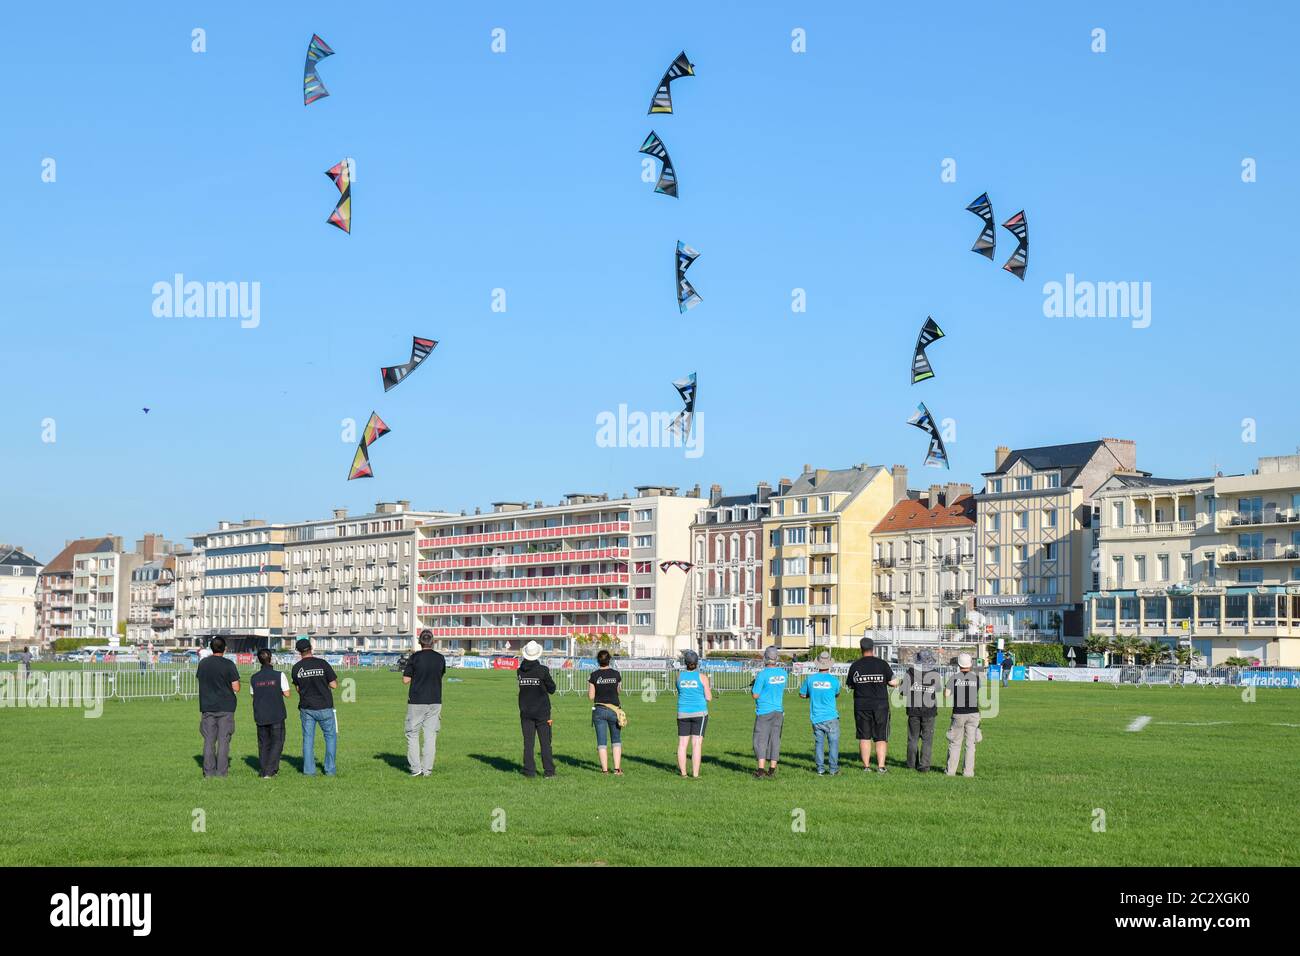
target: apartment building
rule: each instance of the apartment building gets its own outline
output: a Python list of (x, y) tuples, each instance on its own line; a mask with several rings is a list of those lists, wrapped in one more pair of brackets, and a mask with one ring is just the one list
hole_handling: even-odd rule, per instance
[[(97, 537), (66, 542), (64, 547), (43, 569), (38, 577), (36, 605), (38, 637), (41, 644), (49, 644), (57, 640), (73, 637), (74, 611), (74, 560), (85, 554), (112, 552), (120, 540), (112, 537)], [(86, 607), (80, 606), (81, 624), (85, 624)]]
[(762, 647), (764, 586), (763, 521), (768, 514), (772, 488), (767, 482), (759, 482), (754, 493), (728, 496), (717, 483), (711, 487), (708, 504), (700, 509), (690, 529), (693, 544), (691, 596), (691, 616), (695, 648), (701, 652), (713, 650), (753, 650)]
[(994, 470), (984, 473), (986, 488), (975, 496), (977, 525), (975, 620), (1003, 634), (1081, 639), (1084, 631), (1084, 594), (1096, 587), (1090, 558), (1099, 544), (1093, 517), (1095, 495), (1108, 478), (1117, 473), (1148, 476), (1136, 469), (1136, 446), (1132, 441), (1106, 438), (1094, 441), (1013, 450), (1003, 445), (996, 449)]
[(192, 535), (193, 550), (183, 554), (180, 564), (188, 575), (195, 570), (194, 554), (201, 551), (203, 589), (196, 629), (191, 630), (188, 620), (183, 628), (187, 643), (204, 644), (214, 636), (222, 636), (232, 649), (243, 650), (264, 646), (280, 647), (285, 637), (283, 604), (286, 527), (282, 524), (270, 524), (260, 519), (247, 519), (242, 522), (220, 521), (216, 529)]
[(176, 560), (174, 556), (168, 555), (144, 563), (132, 571), (129, 588), (129, 601), (126, 636), (129, 643), (142, 646), (158, 645), (171, 647), (175, 642), (175, 576)]
[(877, 631), (963, 628), (966, 623), (965, 607), (974, 595), (975, 571), (976, 504), (970, 484), (950, 483), (946, 485), (932, 484), (925, 492), (909, 492), (907, 497), (895, 503), (872, 531), (873, 594), (874, 598), (873, 626)]
[(802, 650), (813, 645), (849, 646), (874, 623), (871, 534), (893, 505), (907, 496), (907, 469), (899, 464), (892, 468), (862, 464), (834, 471), (805, 465), (799, 479), (781, 478), (762, 523), (766, 591), (763, 608), (765, 644)]
[(174, 622), (174, 634), (177, 645), (184, 647), (198, 647), (202, 641), (204, 624), (205, 560), (204, 536), (197, 536), (192, 548), (178, 550), (174, 557), (175, 564), (174, 591), (175, 599)]
[(495, 501), (490, 512), (430, 520), (419, 531), (417, 626), (430, 628), (441, 648), (485, 653), (514, 651), (531, 639), (550, 650), (564, 650), (583, 637), (609, 635), (634, 654), (673, 653), (690, 635), (689, 576), (676, 569), (659, 570), (660, 561), (691, 559), (691, 525), (700, 507), (698, 487), (689, 495), (678, 495), (676, 487), (638, 485), (635, 496), (612, 499), (606, 494), (570, 493), (558, 504)]
[(37, 612), (37, 583), (43, 567), (38, 560), (25, 552), (21, 547), (0, 543), (0, 642), (19, 642), (28, 641), (35, 645), (38, 637)]
[(284, 608), (288, 633), (306, 635), (322, 651), (406, 651), (414, 645), (416, 562), (419, 526), (434, 520), (456, 518), (451, 512), (411, 510), (409, 501), (377, 502), (374, 512), (350, 517), (346, 509), (335, 509), (331, 518), (286, 526), (285, 593)]
[(1252, 474), (1196, 479), (1142, 479), (1116, 475), (1097, 493), (1100, 521), (1100, 586), (1088, 595), (1089, 631), (1109, 636), (1128, 636), (1190, 646), (1213, 666), (1235, 656), (1283, 666), (1300, 665), (1300, 456), (1262, 457)]

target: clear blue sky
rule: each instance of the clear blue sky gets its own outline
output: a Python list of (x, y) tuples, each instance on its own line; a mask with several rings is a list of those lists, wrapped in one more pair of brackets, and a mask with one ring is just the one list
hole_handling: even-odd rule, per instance
[[(318, 4), (160, 4), (15, 6), (0, 37), (0, 170), (6, 183), (0, 477), (0, 535), (48, 560), (69, 536), (156, 530), (178, 539), (228, 518), (304, 519), (399, 498), (446, 510), (654, 483), (741, 488), (814, 466), (906, 463), (916, 486), (948, 477), (978, 482), (997, 444), (1022, 446), (1116, 436), (1137, 440), (1140, 467), (1173, 476), (1239, 470), (1299, 443), (1294, 292), (1300, 183), (1294, 6), (1261, 3), (940, 5), (723, 3), (637, 4)], [(597, 448), (595, 416), (618, 407), (672, 410), (672, 378), (698, 371), (705, 451)], [(151, 286), (180, 272), (190, 279), (261, 282), (261, 327), (247, 331), (231, 320), (154, 318)], [(1070, 272), (1085, 280), (1152, 282), (1152, 326), (1138, 331), (1123, 319), (1045, 319), (1042, 286)], [(1027, 209), (1032, 254), (1026, 283), (999, 270), (1014, 243), (1000, 227), (995, 264), (969, 252), (980, 225), (964, 206), (987, 189), (999, 221)], [(339, 422), (375, 409), (394, 430), (372, 449), (376, 480), (349, 482)], [(922, 468), (926, 436), (904, 424), (918, 400), (958, 425), (950, 473)], [(639, 144), (655, 128), (676, 163), (682, 198), (659, 197), (640, 178)], [(352, 236), (324, 224), (338, 194), (322, 172), (346, 155), (357, 162)], [(683, 317), (675, 307), (671, 259), (678, 238), (702, 253), (690, 274), (704, 302)], [(442, 341), (426, 367), (385, 395), (377, 368), (406, 360), (413, 333)], [(336, 50), (319, 71), (332, 95), (304, 109), (300, 70), (313, 31)], [(930, 350), (937, 379), (909, 386), (910, 348), (927, 313), (949, 333)], [(698, 73), (673, 85), (675, 115), (645, 115), (658, 77), (681, 48)], [(1242, 157), (1258, 160), (1258, 183), (1241, 183)], [(1241, 442), (1242, 418), (1258, 420), (1258, 444)], [(792, 288), (807, 289), (807, 314), (790, 312)], [(208, 52), (191, 53), (191, 28), (206, 28)], [(1092, 28), (1107, 29), (1107, 53), (1090, 52)], [(490, 52), (492, 28), (507, 30), (507, 53)], [(489, 310), (494, 287), (507, 290), (508, 313)], [(790, 52), (793, 28), (807, 30), (807, 53)], [(957, 159), (957, 183), (940, 182), (944, 158)], [(57, 160), (57, 182), (41, 182), (42, 158)], [(57, 442), (42, 443), (42, 419), (56, 419)]]

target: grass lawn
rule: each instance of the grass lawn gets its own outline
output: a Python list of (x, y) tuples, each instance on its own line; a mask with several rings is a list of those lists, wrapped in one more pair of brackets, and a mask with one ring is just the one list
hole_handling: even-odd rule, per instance
[[(586, 698), (554, 698), (557, 778), (525, 780), (519, 773), (521, 745), (512, 673), (457, 671), (445, 687), (438, 762), (431, 778), (409, 778), (405, 763), (405, 689), (395, 672), (353, 672), (356, 702), (340, 703), (339, 775), (334, 779), (300, 775), (301, 728), (291, 708), (285, 762), (277, 779), (259, 780), (250, 701), (241, 695), (228, 779), (202, 780), (196, 701), (109, 702), (98, 720), (64, 709), (0, 709), (0, 865), (490, 865), (494, 864), (771, 865), (1295, 865), (1300, 862), (1300, 821), (1295, 805), (1300, 768), (1300, 692), (1262, 689), (1252, 704), (1231, 688), (1143, 688), (1020, 682), (1002, 692), (999, 716), (984, 721), (975, 779), (904, 769), (906, 720), (895, 711), (887, 775), (860, 772), (848, 701), (841, 699), (842, 773), (833, 778), (814, 775), (806, 703), (788, 694), (780, 776), (772, 781), (752, 779), (752, 701), (742, 693), (724, 694), (712, 707), (701, 779), (680, 779), (675, 766), (675, 697), (646, 702), (626, 694), (625, 777), (599, 774)], [(948, 716), (940, 714), (934, 763), (942, 765)], [(1125, 730), (1138, 715), (1152, 718), (1140, 733)], [(194, 833), (194, 811), (203, 810), (207, 830)], [(1095, 809), (1105, 812), (1105, 832), (1094, 832)], [(505, 832), (491, 828), (498, 810), (504, 811)], [(807, 831), (793, 832), (801, 815)]]

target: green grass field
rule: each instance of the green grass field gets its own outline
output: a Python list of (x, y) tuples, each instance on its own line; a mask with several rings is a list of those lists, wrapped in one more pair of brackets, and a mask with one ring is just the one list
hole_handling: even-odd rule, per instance
[[(332, 779), (298, 774), (301, 734), (295, 712), (287, 724), (286, 763), (273, 781), (255, 775), (256, 739), (247, 695), (241, 695), (228, 779), (202, 780), (196, 701), (109, 702), (99, 720), (63, 709), (0, 709), (0, 865), (590, 865), (1294, 865), (1300, 861), (1300, 821), (1294, 810), (1300, 769), (1300, 692), (1262, 689), (1251, 704), (1230, 688), (1146, 688), (1020, 683), (1002, 692), (999, 716), (985, 720), (975, 779), (905, 770), (906, 723), (895, 711), (888, 775), (861, 773), (847, 701), (841, 700), (843, 773), (834, 779), (814, 774), (806, 703), (788, 694), (781, 770), (777, 780), (752, 779), (752, 702), (742, 693), (724, 695), (713, 705), (701, 779), (680, 779), (675, 768), (674, 698), (626, 700), (625, 777), (599, 774), (586, 698), (555, 697), (556, 778), (527, 780), (519, 774), (520, 738), (512, 674), (458, 670), (445, 688), (438, 763), (430, 779), (407, 776), (403, 728), (405, 689), (394, 672), (354, 672), (356, 701), (340, 704), (339, 775)], [(941, 764), (947, 716), (939, 716), (935, 762)], [(1153, 719), (1141, 733), (1125, 729), (1139, 714)], [(1094, 810), (1105, 811), (1105, 832), (1094, 832)], [(194, 833), (195, 810), (204, 811), (206, 831)], [(497, 809), (504, 811), (505, 832), (491, 828)], [(801, 810), (807, 832), (793, 832)]]

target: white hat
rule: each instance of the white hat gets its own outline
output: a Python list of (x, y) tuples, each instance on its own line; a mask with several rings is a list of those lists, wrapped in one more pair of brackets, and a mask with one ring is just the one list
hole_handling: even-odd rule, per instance
[(542, 646), (535, 641), (530, 641), (522, 647), (522, 655), (525, 660), (534, 661), (539, 659), (543, 650)]
[(959, 668), (971, 668), (973, 662), (970, 654), (966, 653), (963, 653), (958, 655), (958, 664)]

